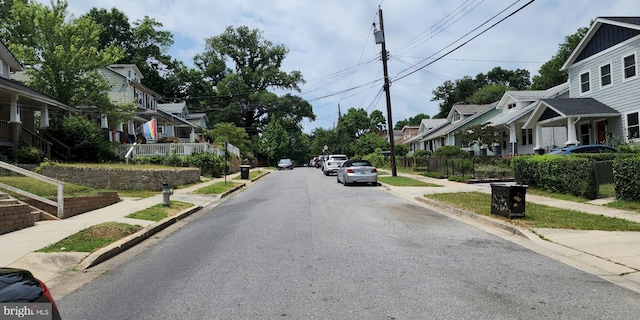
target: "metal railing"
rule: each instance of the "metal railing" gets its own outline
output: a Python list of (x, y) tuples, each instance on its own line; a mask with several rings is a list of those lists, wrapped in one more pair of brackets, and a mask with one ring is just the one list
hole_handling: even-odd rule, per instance
[(57, 186), (57, 201), (54, 201), (8, 185), (0, 183), (0, 187), (4, 188), (11, 191), (53, 206), (57, 208), (57, 218), (64, 218), (64, 195), (63, 188), (64, 190), (63, 182), (50, 178), (16, 166), (10, 164), (2, 161), (0, 161), (0, 167), (29, 177), (37, 179), (44, 182), (52, 184)]

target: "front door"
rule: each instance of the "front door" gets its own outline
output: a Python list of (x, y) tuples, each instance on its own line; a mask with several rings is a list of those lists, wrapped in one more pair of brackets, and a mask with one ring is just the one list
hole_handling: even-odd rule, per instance
[(606, 121), (602, 120), (604, 121), (601, 121), (595, 122), (596, 130), (597, 142), (602, 144), (606, 142), (607, 139), (606, 134)]

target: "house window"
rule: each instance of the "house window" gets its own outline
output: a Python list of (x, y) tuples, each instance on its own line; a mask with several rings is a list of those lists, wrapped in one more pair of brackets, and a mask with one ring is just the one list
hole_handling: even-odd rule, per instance
[(600, 68), (600, 87), (604, 87), (611, 84), (611, 66), (612, 65), (609, 64), (602, 66)]
[(624, 73), (624, 79), (628, 79), (636, 76), (636, 59), (635, 54), (633, 54), (623, 58), (623, 62), (624, 70), (623, 75)]
[(454, 122), (457, 121), (461, 120), (461, 114), (459, 112), (455, 112), (454, 115), (453, 120)]
[(581, 93), (586, 93), (590, 91), (590, 74), (591, 73), (587, 72), (580, 75), (580, 77)]
[(522, 145), (529, 145), (533, 144), (533, 129), (523, 129), (521, 130), (522, 140)]
[(508, 105), (508, 109), (511, 109), (516, 107), (516, 103), (514, 103), (516, 102), (512, 103)]
[(633, 113), (627, 114), (627, 128), (628, 138), (631, 139), (636, 139), (640, 138), (640, 124), (639, 119), (638, 112)]

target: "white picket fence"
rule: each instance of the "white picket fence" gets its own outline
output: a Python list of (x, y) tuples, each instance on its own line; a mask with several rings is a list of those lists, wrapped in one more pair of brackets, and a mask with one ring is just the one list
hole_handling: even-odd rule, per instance
[[(216, 148), (207, 143), (160, 143), (158, 144), (122, 144), (117, 146), (117, 153), (124, 156), (128, 159), (131, 157), (140, 156), (161, 156), (174, 154), (181, 155), (188, 155), (206, 152), (216, 153), (219, 156), (224, 156), (225, 152), (225, 149)], [(236, 147), (228, 143), (226, 151), (230, 154), (235, 154), (236, 156), (240, 156), (240, 150)]]

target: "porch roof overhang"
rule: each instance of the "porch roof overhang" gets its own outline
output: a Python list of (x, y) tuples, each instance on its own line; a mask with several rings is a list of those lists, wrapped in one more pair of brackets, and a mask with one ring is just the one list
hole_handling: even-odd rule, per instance
[(492, 126), (497, 127), (505, 125), (509, 125), (528, 116), (534, 109), (537, 103), (538, 102), (533, 102), (525, 107), (518, 109), (514, 109), (506, 111), (496, 116), (490, 120)]
[(172, 114), (159, 109), (155, 111), (150, 111), (148, 110), (140, 112), (136, 112), (136, 116), (145, 119), (145, 121), (149, 121), (153, 117), (157, 117), (161, 119), (170, 123), (176, 127), (189, 127), (193, 128), (197, 130), (201, 130), (201, 127), (185, 119), (176, 116)]
[(17, 81), (0, 77), (0, 90), (12, 93), (16, 93), (20, 96), (37, 102), (42, 103), (71, 112), (76, 113), (81, 112), (77, 109), (60, 102), (51, 97), (37, 91)]
[(621, 115), (618, 111), (592, 98), (568, 98), (566, 99), (545, 99), (538, 102), (534, 110), (522, 127), (524, 129), (533, 129), (539, 124), (547, 127), (556, 126), (565, 126), (568, 118), (598, 118), (617, 117)]

